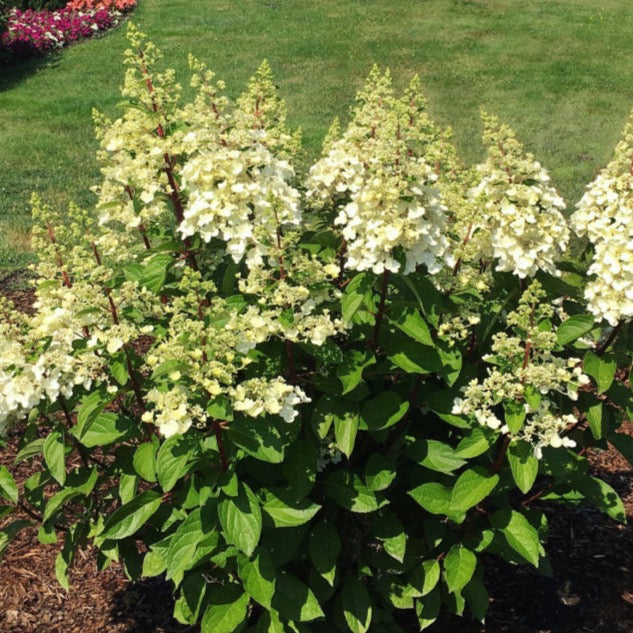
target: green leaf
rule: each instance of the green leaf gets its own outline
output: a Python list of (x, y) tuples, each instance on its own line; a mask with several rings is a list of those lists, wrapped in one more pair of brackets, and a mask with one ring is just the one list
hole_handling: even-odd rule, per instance
[(409, 577), (409, 583), (416, 591), (415, 597), (422, 597), (428, 594), (438, 585), (441, 573), (440, 563), (435, 559), (429, 559), (422, 562), (423, 563), (415, 568)]
[(165, 283), (169, 266), (173, 263), (173, 258), (171, 254), (164, 253), (160, 253), (153, 256), (143, 268), (139, 281), (140, 285), (154, 293), (158, 293)]
[(603, 403), (599, 401), (594, 404), (587, 407), (585, 411), (588, 423), (594, 438), (598, 440), (602, 438), (604, 434), (603, 423)]
[(477, 620), (483, 623), (489, 606), (490, 598), (485, 586), (483, 582), (475, 575), (463, 590), (462, 593), (471, 611)]
[(633, 437), (630, 436), (624, 433), (614, 433), (607, 438), (623, 456), (633, 465)]
[(201, 621), (201, 633), (237, 633), (242, 629), (247, 617), (249, 598), (248, 594), (244, 592), (240, 586), (234, 585), (227, 585), (219, 586), (215, 585), (207, 594), (209, 603)]
[(187, 472), (188, 463), (192, 455), (192, 449), (188, 438), (180, 435), (176, 435), (166, 440), (158, 451), (156, 459), (156, 469), (158, 481), (164, 492), (170, 491), (176, 484), (180, 478), (184, 476)]
[(558, 344), (563, 346), (574, 341), (591, 331), (594, 326), (594, 319), (592, 315), (586, 314), (572, 316), (565, 320), (558, 328), (556, 334)]
[(303, 440), (297, 440), (286, 452), (286, 456), (283, 462), (282, 468), (284, 475), (289, 482), (292, 493), (296, 499), (302, 499), (311, 491), (316, 481), (318, 458), (318, 450), (314, 443), (307, 442)]
[(626, 523), (626, 512), (622, 500), (614, 489), (607, 483), (597, 478), (592, 477), (588, 477), (576, 483), (575, 487), (583, 493), (586, 499), (596, 506), (602, 512), (614, 519), (622, 523)]
[(310, 621), (324, 616), (325, 615), (319, 604), (318, 600), (310, 588), (290, 573), (284, 572), (277, 579), (276, 589), (272, 604), (273, 608), (281, 614), (284, 619), (300, 622)]
[(441, 594), (438, 587), (423, 597), (416, 599), (416, 614), (418, 619), (419, 629), (421, 631), (427, 628), (434, 623), (439, 615), (441, 607)]
[(340, 364), (337, 371), (337, 375), (343, 387), (342, 396), (354, 390), (361, 382), (364, 369), (376, 363), (376, 357), (369, 351), (350, 350), (345, 354), (343, 363)]
[(207, 585), (207, 581), (202, 573), (191, 573), (186, 575), (181, 586), (180, 595), (174, 606), (174, 616), (177, 621), (183, 624), (196, 624), (199, 618), (199, 614), (205, 597)]
[(494, 434), (487, 430), (480, 428), (474, 428), (466, 435), (460, 441), (454, 451), (455, 456), (465, 459), (470, 459), (478, 456), (486, 452), (494, 442), (495, 438)]
[(521, 401), (504, 401), (503, 405), (506, 424), (511, 432), (515, 434), (521, 430), (525, 421), (527, 412), (523, 402)]
[(133, 466), (138, 475), (148, 482), (157, 482), (156, 463), (157, 445), (152, 442), (146, 442), (139, 445), (134, 452), (133, 461)]
[(41, 454), (43, 449), (45, 438), (39, 438), (32, 441), (23, 446), (18, 453), (14, 461), (14, 464), (17, 465), (36, 456)]
[(23, 528), (28, 527), (32, 525), (30, 521), (22, 519), (18, 519), (4, 526), (0, 531), (0, 558), (3, 556), (6, 549), (11, 542)]
[(438, 482), (427, 482), (411, 490), (406, 493), (410, 496), (423, 508), (432, 514), (447, 515), (451, 513), (451, 490), (445, 486)]
[(43, 453), (44, 459), (49, 470), (54, 479), (63, 487), (66, 480), (65, 449), (64, 435), (58, 431), (52, 431), (45, 440), (43, 446)]
[(459, 468), (464, 465), (466, 461), (456, 456), (452, 447), (440, 441), (434, 440), (419, 439), (406, 447), (404, 453), (416, 462), (428, 469), (447, 474)]
[(290, 424), (278, 416), (269, 416), (259, 419), (255, 425), (252, 418), (244, 416), (239, 416), (231, 423), (226, 432), (227, 437), (236, 445), (258, 460), (270, 463), (283, 463), (285, 450), (296, 438), (300, 429), (300, 424)]
[(456, 544), (451, 547), (444, 560), (445, 577), (448, 591), (452, 593), (461, 591), (471, 579), (474, 573), (477, 562), (477, 556), (471, 551), (462, 545)]
[(340, 469), (333, 472), (328, 475), (324, 483), (326, 495), (334, 500), (343, 508), (350, 511), (360, 513), (367, 513), (375, 511), (379, 508), (379, 502), (375, 493), (369, 490), (358, 476), (344, 469)]
[(534, 456), (534, 449), (526, 440), (513, 441), (509, 446), (507, 455), (513, 477), (515, 482), (520, 490), (525, 494), (532, 488), (538, 473), (538, 461)]
[(291, 491), (280, 488), (272, 488), (267, 491), (263, 509), (273, 520), (275, 527), (292, 527), (304, 524), (312, 519), (319, 510), (321, 506), (306, 498), (300, 500), (296, 500)]
[(109, 516), (105, 524), (103, 533), (98, 537), (101, 543), (105, 540), (118, 540), (126, 538), (133, 535), (146, 524), (159, 508), (161, 504), (161, 496), (158, 492), (151, 490), (147, 490), (128, 503), (119, 508)]
[(365, 298), (372, 290), (372, 276), (368, 273), (359, 273), (348, 284), (341, 299), (341, 304), (342, 316), (344, 320), (349, 323), (356, 312), (362, 304)]
[(276, 580), (276, 574), (274, 565), (271, 557), (267, 550), (259, 548), (255, 557), (252, 561), (248, 561), (239, 566), (239, 575), (242, 580), (245, 589), (252, 599), (268, 609), (271, 608), (273, 596), (275, 592)]
[(83, 431), (85, 426), (95, 419), (103, 410), (110, 401), (109, 396), (102, 390), (98, 390), (92, 392), (82, 400), (77, 413), (77, 423), (76, 427), (80, 436)]
[(524, 559), (536, 567), (538, 567), (541, 547), (538, 531), (527, 519), (524, 515), (516, 511), (508, 509), (504, 509), (494, 512), (490, 518), (491, 525), (501, 531), (509, 546)]
[(190, 567), (190, 563), (193, 558), (199, 543), (205, 538), (205, 533), (208, 532), (209, 526), (205, 526), (204, 531), (202, 523), (201, 509), (196, 507), (179, 526), (170, 539), (169, 547), (165, 553), (164, 558), (167, 563), (167, 580), (177, 578), (181, 573)]
[(12, 475), (6, 466), (0, 466), (0, 495), (12, 503), (17, 504), (19, 495), (17, 486)]
[(345, 417), (336, 417), (334, 420), (334, 430), (335, 442), (340, 451), (349, 458), (353, 450), (357, 435), (359, 424), (359, 419), (358, 415), (353, 415), (346, 411)]
[(430, 330), (426, 322), (420, 313), (412, 304), (403, 302), (396, 302), (390, 306), (389, 311), (390, 321), (400, 330), (408, 336), (419, 343), (431, 347), (435, 346)]
[(352, 633), (366, 633), (371, 625), (373, 611), (370, 597), (364, 583), (359, 579), (348, 573), (345, 579), (342, 590), (341, 599), (343, 614), (349, 628)]
[(376, 397), (366, 402), (361, 414), (362, 421), (364, 422), (369, 430), (375, 431), (385, 429), (391, 427), (404, 417), (409, 408), (409, 402), (403, 400), (399, 394), (393, 391), (383, 391)]
[(439, 372), (442, 368), (442, 364), (437, 350), (432, 347), (420, 344), (412, 345), (409, 339), (394, 332), (390, 334), (386, 340), (384, 345), (386, 353), (390, 361), (396, 366), (408, 373), (417, 374), (425, 374)]
[(453, 489), (451, 497), (451, 505), (454, 509), (465, 512), (476, 505), (488, 496), (496, 486), (500, 477), (496, 474), (491, 475), (481, 468), (477, 467), (463, 472), (458, 479)]
[(318, 573), (326, 579), (331, 586), (334, 582), (334, 575), (338, 558), (341, 551), (341, 541), (336, 528), (332, 523), (320, 522), (313, 527), (310, 533), (308, 545), (308, 554), (311, 561)]
[(48, 499), (42, 517), (43, 522), (48, 521), (55, 513), (60, 508), (69, 500), (78, 496), (88, 496), (93, 490), (98, 478), (98, 472), (95, 466), (90, 470), (82, 469), (81, 471), (71, 473), (66, 483), (65, 487)]
[(132, 437), (137, 431), (136, 426), (130, 419), (122, 415), (111, 412), (104, 412), (90, 418), (85, 425), (81, 426), (79, 424), (71, 429), (71, 433), (85, 446), (89, 448), (93, 448), (99, 446), (104, 446), (125, 439)]
[(606, 392), (612, 384), (615, 376), (615, 372), (617, 368), (617, 364), (614, 356), (610, 355), (599, 356), (590, 350), (586, 352), (583, 363), (583, 371), (594, 379), (597, 385), (599, 394)]
[(254, 493), (246, 484), (240, 482), (240, 489), (237, 497), (224, 499), (218, 506), (218, 514), (224, 533), (224, 537), (227, 543), (234, 545), (245, 554), (250, 557), (259, 543), (262, 527), (262, 518), (260, 506)]
[(387, 511), (375, 521), (373, 526), (372, 535), (383, 543), (384, 548), (387, 553), (396, 560), (403, 563), (407, 545), (407, 534), (404, 527), (395, 514), (391, 512)]
[(397, 476), (395, 461), (386, 457), (380, 453), (373, 453), (366, 462), (364, 472), (365, 481), (368, 489), (373, 492), (386, 490), (390, 486)]

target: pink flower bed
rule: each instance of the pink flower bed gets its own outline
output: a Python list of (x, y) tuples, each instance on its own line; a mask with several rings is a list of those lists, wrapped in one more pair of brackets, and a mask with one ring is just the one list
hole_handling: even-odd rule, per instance
[(130, 10), (135, 4), (135, 0), (113, 0), (90, 3), (86, 2), (80, 3), (75, 0), (68, 3), (64, 8), (57, 10), (30, 10), (22, 11), (15, 9), (9, 13), (6, 31), (2, 35), (2, 45), (11, 52), (17, 54), (25, 54), (44, 53), (64, 46), (80, 39), (91, 37), (110, 28), (120, 20), (123, 14), (122, 10)]

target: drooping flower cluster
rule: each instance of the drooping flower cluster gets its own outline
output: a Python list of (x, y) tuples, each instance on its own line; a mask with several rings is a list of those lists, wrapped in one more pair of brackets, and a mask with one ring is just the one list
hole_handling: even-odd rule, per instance
[(521, 278), (532, 277), (539, 269), (555, 275), (555, 264), (566, 250), (569, 240), (569, 230), (562, 212), (566, 208), (563, 200), (549, 183), (549, 176), (544, 168), (524, 149), (508, 126), (500, 125), (496, 117), (484, 115), (484, 142), (488, 148), (487, 160), (478, 169), (481, 182), (472, 190), (471, 195), (477, 208), (477, 215), (472, 230), (480, 230), (480, 236), (489, 241), (489, 248), (497, 262), (496, 269), (500, 271), (509, 271)]
[(587, 274), (594, 276), (585, 287), (585, 296), (589, 310), (599, 319), (604, 319), (615, 327), (619, 321), (633, 318), (633, 123), (630, 119), (625, 128), (622, 139), (616, 147), (614, 158), (588, 187), (571, 218), (571, 225), (579, 236), (587, 236), (594, 247), (593, 260)]
[[(580, 359), (557, 357), (553, 351), (556, 346), (556, 335), (549, 329), (544, 329), (541, 325), (554, 315), (553, 307), (543, 302), (545, 295), (538, 281), (534, 281), (523, 294), (517, 310), (507, 315), (506, 324), (517, 331), (513, 335), (501, 332), (493, 336), (492, 353), (484, 358), (492, 367), (483, 381), (474, 379), (463, 389), (464, 397), (454, 401), (453, 414), (471, 416), (480, 424), (508, 435), (513, 439), (524, 439), (533, 444), (536, 457), (540, 457), (544, 446), (573, 446), (572, 440), (564, 436), (564, 431), (577, 420), (574, 415), (557, 412), (555, 403), (555, 394), (564, 394), (571, 400), (577, 400), (579, 388), (590, 381), (582, 372)], [(501, 415), (505, 411), (505, 421)]]
[(357, 96), (357, 104), (352, 114), (352, 120), (340, 139), (336, 139), (336, 128), (329, 134), (322, 158), (310, 169), (308, 197), (314, 202), (333, 204), (337, 212), (334, 225), (340, 226), (346, 244), (345, 268), (380, 273), (387, 271), (409, 273), (423, 263), (432, 274), (440, 269), (447, 243), (445, 235), (446, 211), (437, 187), (437, 174), (424, 155), (432, 140), (429, 136), (430, 123), (421, 106), (415, 101), (419, 94), (417, 80), (413, 82), (404, 98), (400, 101), (394, 97), (389, 73), (381, 74), (378, 68), (374, 66), (363, 89)]

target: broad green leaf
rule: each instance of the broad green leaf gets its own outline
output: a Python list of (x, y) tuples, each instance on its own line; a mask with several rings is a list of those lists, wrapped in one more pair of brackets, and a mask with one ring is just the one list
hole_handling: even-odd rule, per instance
[(495, 441), (495, 436), (487, 430), (480, 428), (474, 428), (466, 435), (462, 439), (458, 444), (454, 452), (455, 456), (465, 459), (476, 457), (486, 452)]
[(135, 534), (154, 515), (161, 505), (161, 496), (158, 492), (151, 490), (147, 490), (125, 505), (124, 505), (111, 514), (106, 521), (103, 532), (99, 537), (100, 541), (109, 540), (120, 540)]
[(572, 316), (565, 320), (559, 327), (556, 333), (558, 345), (566, 345), (572, 342), (586, 334), (592, 330), (594, 326), (594, 319), (592, 315), (584, 314)]
[(271, 488), (267, 492), (263, 508), (266, 513), (272, 518), (275, 527), (292, 527), (304, 524), (312, 519), (319, 510), (321, 506), (306, 498), (299, 500), (295, 498), (290, 490), (285, 490), (281, 488)]
[(403, 302), (398, 302), (391, 305), (389, 309), (389, 317), (391, 322), (400, 330), (408, 336), (419, 343), (431, 347), (435, 346), (430, 330), (426, 322), (418, 310), (411, 304)]
[(450, 348), (445, 345), (436, 347), (438, 352), (442, 367), (439, 373), (445, 380), (449, 387), (454, 385), (460, 376), (463, 364), (463, 359), (461, 351), (456, 348)]
[(71, 472), (67, 479), (66, 485), (58, 492), (48, 499), (42, 517), (43, 522), (48, 521), (55, 513), (60, 508), (68, 501), (73, 498), (79, 496), (88, 496), (92, 491), (98, 479), (98, 472), (96, 466), (89, 470), (83, 469), (78, 472)]
[(19, 532), (24, 528), (33, 525), (30, 521), (22, 519), (18, 519), (4, 526), (0, 531), (0, 558), (2, 557), (7, 547)]
[(416, 613), (418, 619), (419, 629), (421, 631), (432, 625), (437, 619), (439, 615), (441, 607), (441, 594), (438, 586), (435, 589), (423, 597), (416, 599), (415, 603)]
[(503, 404), (505, 421), (509, 429), (513, 433), (518, 433), (522, 428), (525, 421), (527, 412), (523, 402), (519, 401), (509, 401), (505, 400)]
[(429, 559), (424, 561), (413, 570), (409, 577), (409, 583), (414, 589), (416, 593), (414, 597), (422, 597), (428, 594), (438, 585), (441, 573), (440, 563), (435, 559)]
[(369, 490), (358, 476), (344, 469), (340, 469), (335, 471), (328, 475), (324, 483), (326, 495), (334, 500), (343, 508), (350, 511), (360, 513), (367, 513), (375, 511), (379, 508), (379, 501), (375, 493)]
[(231, 423), (225, 434), (230, 441), (258, 460), (270, 463), (283, 463), (285, 450), (296, 438), (300, 429), (300, 424), (290, 424), (278, 416), (270, 416), (258, 419), (257, 424), (253, 424), (253, 419), (245, 416), (236, 416), (235, 420)]
[(409, 408), (409, 402), (403, 400), (399, 394), (393, 391), (383, 391), (376, 397), (368, 401), (363, 408), (361, 415), (362, 420), (369, 430), (379, 430), (391, 427), (399, 421), (405, 415)]
[(43, 446), (45, 438), (39, 438), (28, 443), (20, 449), (14, 461), (14, 464), (17, 465), (38, 455), (42, 454)]
[(104, 412), (92, 417), (81, 427), (78, 425), (71, 429), (71, 433), (85, 446), (89, 448), (93, 448), (99, 446), (104, 446), (121, 440), (130, 438), (137, 432), (136, 425), (128, 418), (122, 415), (111, 412)]
[(201, 633), (237, 633), (242, 629), (247, 617), (247, 613), (249, 602), (249, 597), (239, 585), (215, 585), (212, 590), (207, 590), (208, 605), (201, 621)]
[(516, 511), (508, 509), (503, 509), (495, 512), (491, 515), (490, 519), (491, 525), (501, 531), (509, 546), (523, 558), (531, 564), (538, 568), (541, 546), (537, 529), (528, 521), (524, 515)]
[(64, 435), (58, 431), (52, 431), (45, 440), (43, 446), (43, 453), (44, 459), (49, 470), (54, 479), (63, 487), (66, 480), (65, 449)]
[(500, 477), (496, 474), (491, 475), (481, 468), (477, 467), (463, 472), (458, 479), (453, 489), (451, 497), (451, 505), (454, 509), (465, 512), (479, 503), (489, 495), (496, 486)]
[(407, 492), (419, 505), (432, 514), (447, 515), (451, 513), (451, 490), (445, 486), (438, 482), (427, 482)]
[(477, 556), (471, 551), (462, 545), (456, 544), (451, 547), (444, 560), (445, 577), (448, 590), (452, 593), (461, 591), (471, 579), (475, 570), (477, 562)]
[(241, 483), (239, 495), (233, 498), (227, 498), (221, 501), (218, 507), (218, 514), (224, 533), (224, 537), (227, 543), (234, 545), (245, 554), (250, 557), (259, 543), (262, 527), (262, 518), (260, 506), (254, 493), (246, 484)]
[(390, 333), (384, 344), (386, 353), (390, 361), (397, 367), (408, 373), (417, 374), (426, 374), (435, 372), (439, 372), (442, 368), (442, 364), (437, 350), (432, 347), (420, 344), (412, 344), (409, 338), (395, 333)]
[(386, 457), (380, 453), (373, 453), (367, 460), (365, 465), (364, 476), (366, 484), (368, 489), (373, 492), (386, 490), (390, 486), (397, 476), (395, 461)]
[(394, 513), (387, 511), (380, 517), (375, 522), (372, 529), (372, 535), (382, 542), (386, 552), (396, 560), (402, 563), (404, 560), (407, 544), (407, 532), (402, 524)]
[(470, 582), (464, 587), (462, 593), (470, 610), (477, 620), (484, 623), (490, 600), (488, 592), (483, 582), (475, 574)]
[(344, 359), (337, 369), (337, 375), (343, 387), (342, 395), (344, 395), (354, 390), (361, 382), (364, 369), (376, 363), (376, 357), (369, 351), (365, 351), (351, 350), (345, 353)]
[(534, 449), (529, 443), (523, 440), (511, 442), (508, 449), (507, 455), (511, 470), (514, 480), (520, 490), (525, 494), (532, 488), (538, 473), (538, 461), (534, 456)]
[(17, 504), (19, 495), (17, 486), (10, 472), (6, 466), (0, 466), (0, 495), (12, 503)]
[(308, 545), (308, 555), (318, 573), (325, 577), (329, 584), (332, 585), (334, 581), (333, 575), (335, 571), (338, 558), (341, 551), (341, 541), (335, 526), (331, 523), (323, 522), (319, 522), (311, 529)]
[(347, 286), (341, 299), (341, 308), (344, 321), (349, 322), (362, 304), (365, 298), (372, 290), (372, 276), (368, 273), (359, 273), (353, 278)]
[(350, 415), (348, 414), (343, 417), (336, 417), (334, 420), (334, 434), (336, 445), (343, 454), (349, 458), (353, 451), (357, 435), (359, 424), (359, 419), (358, 415)]
[(431, 470), (447, 474), (459, 468), (464, 465), (467, 461), (456, 456), (452, 447), (440, 441), (434, 440), (419, 439), (406, 447), (404, 451), (406, 455), (412, 459), (417, 463)]
[(77, 423), (76, 427), (80, 436), (84, 428), (99, 415), (110, 401), (108, 395), (102, 390), (98, 390), (92, 392), (82, 400), (77, 413)]
[(371, 625), (372, 617), (372, 603), (367, 589), (362, 581), (349, 573), (345, 579), (341, 595), (341, 601), (344, 617), (351, 632), (354, 633), (366, 633)]
[(587, 477), (577, 483), (575, 487), (583, 493), (586, 499), (598, 508), (602, 512), (614, 519), (622, 523), (626, 523), (626, 512), (622, 500), (614, 489), (607, 483), (597, 478), (591, 477)]
[(166, 279), (169, 267), (173, 261), (172, 255), (165, 253), (158, 253), (152, 257), (143, 268), (139, 281), (140, 285), (154, 293), (158, 293), (164, 284)]
[(157, 445), (151, 442), (146, 442), (139, 445), (136, 449), (133, 458), (133, 466), (136, 472), (144, 479), (149, 482), (157, 482), (156, 463)]
[(239, 568), (239, 575), (242, 580), (245, 589), (252, 599), (270, 610), (276, 584), (276, 573), (274, 565), (269, 552), (263, 548), (259, 548), (255, 557), (251, 560), (243, 563)]
[(301, 499), (310, 493), (316, 481), (317, 467), (319, 456), (317, 447), (312, 443), (301, 440), (297, 440), (293, 445), (286, 450), (286, 456), (283, 463), (282, 468), (285, 477), (290, 485), (290, 489), (293, 495), (297, 499)]
[(615, 358), (611, 355), (599, 356), (590, 350), (585, 353), (583, 364), (583, 371), (594, 379), (597, 385), (599, 394), (606, 392), (610, 387), (613, 382), (617, 365)]
[(310, 621), (325, 616), (316, 597), (310, 588), (290, 573), (285, 572), (277, 577), (276, 589), (272, 605), (275, 610), (279, 612), (284, 619), (300, 622)]
[(158, 481), (164, 492), (168, 492), (175, 486), (179, 479), (186, 474), (189, 460), (192, 454), (191, 445), (186, 437), (180, 435), (176, 435), (166, 440), (158, 451), (156, 459), (156, 469)]
[(208, 583), (205, 577), (202, 573), (190, 573), (185, 576), (180, 589), (180, 596), (174, 606), (174, 617), (179, 623), (194, 625), (198, 620), (201, 608), (202, 607)]
[(207, 530), (203, 531), (201, 512), (201, 508), (195, 508), (180, 525), (171, 538), (168, 550), (165, 552), (164, 557), (167, 563), (167, 580), (175, 578), (184, 571), (189, 568), (199, 542), (204, 539)]
[(633, 437), (630, 436), (624, 433), (614, 433), (607, 438), (623, 456), (633, 465)]

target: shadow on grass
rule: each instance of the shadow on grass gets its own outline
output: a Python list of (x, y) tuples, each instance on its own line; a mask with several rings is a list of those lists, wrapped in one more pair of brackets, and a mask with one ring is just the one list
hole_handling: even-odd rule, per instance
[(21, 83), (25, 78), (38, 72), (42, 69), (54, 67), (59, 63), (59, 53), (52, 53), (52, 54), (36, 56), (18, 56), (12, 57), (7, 60), (0, 60), (0, 92), (8, 90)]

